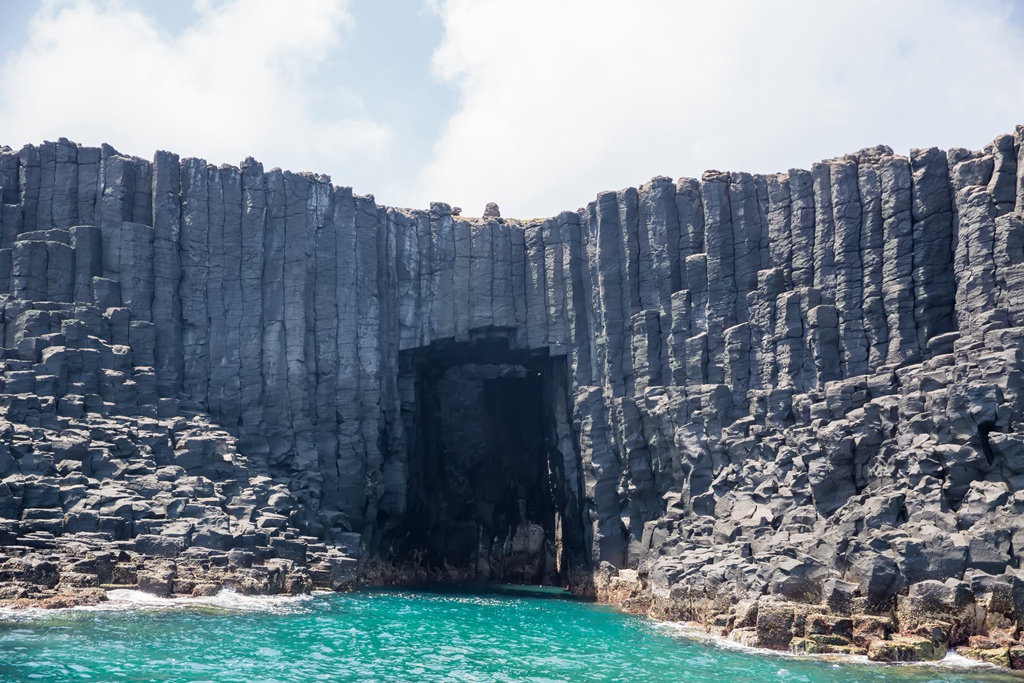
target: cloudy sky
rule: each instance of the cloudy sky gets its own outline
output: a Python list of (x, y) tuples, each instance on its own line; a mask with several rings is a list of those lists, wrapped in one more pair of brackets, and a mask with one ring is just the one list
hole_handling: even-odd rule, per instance
[(431, 199), (451, 202), (478, 216), (487, 201), (499, 202), (504, 215), (530, 218), (582, 206), (599, 191), (639, 184), (655, 175), (698, 176), (705, 168), (774, 172), (883, 142), (902, 152), (925, 145), (979, 147), (1024, 119), (1024, 0), (800, 0), (711, 2), (678, 0), (110, 0), (1, 0), (0, 144), (20, 145), (66, 137), (88, 145), (108, 142), (123, 152), (150, 158), (157, 148), (228, 164), (253, 155), (267, 166), (320, 172), (390, 205), (425, 207)]

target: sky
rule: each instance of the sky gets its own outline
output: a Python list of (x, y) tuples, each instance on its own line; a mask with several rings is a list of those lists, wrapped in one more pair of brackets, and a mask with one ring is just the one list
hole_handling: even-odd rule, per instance
[(1024, 0), (729, 0), (175, 0), (0, 0), (0, 143), (15, 147), (65, 137), (85, 145), (111, 144), (123, 153), (151, 158), (157, 148), (233, 165), (251, 155), (270, 167), (322, 173), (386, 205), (426, 208), (432, 200), (462, 206), (464, 215), (480, 215), (486, 202), (498, 202), (505, 217), (543, 217), (584, 205), (600, 191), (638, 185), (657, 175), (698, 177), (706, 169), (778, 172), (881, 143), (905, 155), (912, 147), (980, 147), (1024, 121)]

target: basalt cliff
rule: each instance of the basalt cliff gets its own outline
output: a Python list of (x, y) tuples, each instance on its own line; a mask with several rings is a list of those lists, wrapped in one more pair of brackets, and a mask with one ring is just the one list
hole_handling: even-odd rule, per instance
[(0, 593), (9, 600), (99, 595), (102, 586), (130, 585), (165, 594), (214, 591), (225, 585), (256, 593), (345, 586), (357, 571), (368, 580), (413, 576), (562, 584), (663, 617), (696, 620), (746, 643), (805, 652), (871, 650), (875, 659), (930, 658), (957, 644), (992, 662), (1024, 664), (1019, 638), (1024, 616), (1024, 127), (979, 151), (916, 149), (902, 157), (883, 145), (773, 176), (707, 171), (700, 180), (658, 177), (638, 188), (602, 193), (585, 208), (542, 220), (465, 217), (445, 203), (420, 211), (386, 207), (318, 175), (265, 169), (252, 158), (233, 168), (159, 151), (151, 161), (61, 141), (0, 152)]

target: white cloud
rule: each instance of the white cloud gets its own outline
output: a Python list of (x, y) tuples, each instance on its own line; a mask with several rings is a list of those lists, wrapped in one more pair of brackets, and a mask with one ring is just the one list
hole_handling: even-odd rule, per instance
[[(330, 173), (337, 181), (403, 205), (424, 206), (430, 200), (447, 200), (477, 215), (487, 201), (497, 201), (507, 216), (548, 215), (583, 204), (601, 190), (641, 183), (653, 175), (699, 175), (706, 167), (771, 173), (882, 142), (904, 152), (912, 146), (978, 146), (1024, 119), (1024, 40), (1020, 27), (1009, 22), (1011, 0), (859, 0), (839, 3), (808, 0), (693, 2), (682, 0), (420, 0), (440, 15), (446, 32), (434, 55), (434, 72), (459, 90), (460, 103), (424, 168), (412, 148), (399, 149), (396, 128), (367, 115), (358, 91), (370, 78), (392, 78), (396, 89), (419, 68), (410, 55), (403, 70), (359, 74), (343, 72), (342, 43), (355, 29), (350, 0), (195, 0), (191, 15), (178, 6), (164, 11), (195, 18), (183, 31), (169, 32), (160, 21), (138, 10), (141, 0), (45, 0), (30, 25), (25, 46), (7, 57), (0, 74), (0, 142), (14, 146), (64, 136), (86, 144), (110, 143), (125, 152), (149, 157), (157, 147), (230, 164), (252, 154), (269, 166)], [(382, 50), (403, 50), (384, 34), (377, 37)], [(418, 92), (407, 104), (412, 109), (427, 106)], [(401, 140), (418, 149), (425, 141)]]
[(460, 87), (462, 103), (437, 145), (434, 160), (422, 171), (416, 203), (445, 198), (476, 215), (487, 201), (498, 201), (507, 216), (547, 215), (585, 203), (599, 191), (642, 183), (653, 175), (699, 175), (706, 167), (771, 173), (883, 142), (904, 153), (912, 146), (980, 146), (1024, 119), (1024, 35), (1009, 22), (1010, 2), (967, 0), (861, 0), (847, 2), (735, 0), (703, 3), (668, 0), (446, 0), (437, 5), (447, 31), (433, 59), (437, 75)]
[(4, 95), (0, 104), (0, 128), (10, 146), (64, 136), (85, 144), (108, 142), (122, 151), (148, 157), (158, 148), (201, 157), (215, 163), (235, 163), (252, 154), (269, 166), (324, 172), (336, 170), (347, 161), (372, 159), (386, 152), (393, 139), (390, 129), (365, 117), (358, 96), (342, 87), (323, 88), (315, 73), (352, 25), (348, 0), (197, 0), (194, 4), (196, 22), (174, 35), (162, 30), (155, 20), (118, 0), (46, 0), (30, 24), (27, 43), (5, 63), (0, 79)]

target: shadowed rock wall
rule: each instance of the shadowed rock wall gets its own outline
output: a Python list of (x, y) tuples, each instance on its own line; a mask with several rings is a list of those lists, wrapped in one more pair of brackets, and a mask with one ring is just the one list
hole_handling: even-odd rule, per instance
[[(775, 176), (707, 171), (701, 180), (657, 178), (639, 188), (602, 193), (586, 208), (538, 221), (463, 218), (442, 202), (420, 211), (384, 207), (321, 176), (269, 170), (250, 158), (235, 168), (158, 152), (152, 162), (62, 141), (0, 152), (0, 289), (3, 299), (4, 398), (9, 437), (2, 475), (44, 478), (61, 494), (61, 453), (37, 473), (18, 449), (42, 453), (41, 437), (93, 419), (207, 417), (230, 434), (249, 474), (288, 489), (287, 522), (311, 537), (331, 539), (354, 531), (373, 549), (402, 524), (410, 499), (417, 374), (408, 354), (442, 344), (498, 343), (500, 350), (565, 361), (547, 392), (548, 446), (559, 516), (581, 537), (579, 563), (638, 568), (655, 585), (819, 595), (827, 577), (856, 583), (863, 599), (882, 603), (918, 579), (1017, 568), (1024, 537), (1002, 522), (1024, 509), (1024, 438), (1019, 391), (1024, 313), (1024, 167), (1020, 129), (979, 151), (912, 150), (908, 158), (880, 146)], [(17, 522), (11, 534), (32, 533), (34, 509), (73, 510), (63, 499), (38, 509), (15, 485), (0, 494), (0, 512)], [(217, 449), (197, 454), (168, 437), (183, 471), (217, 482)], [(267, 503), (252, 503), (243, 525), (256, 525)], [(78, 485), (92, 491), (106, 479), (95, 472)]]

